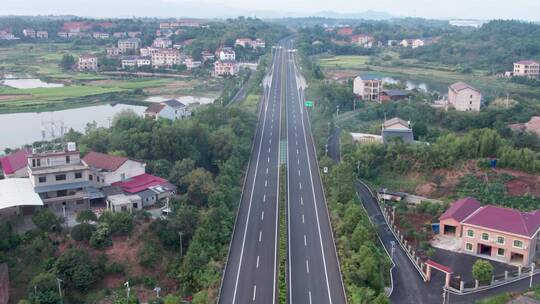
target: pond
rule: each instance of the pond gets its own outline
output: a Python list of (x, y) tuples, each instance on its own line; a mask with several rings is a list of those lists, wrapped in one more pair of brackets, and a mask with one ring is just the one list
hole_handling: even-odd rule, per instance
[(48, 88), (63, 87), (64, 85), (60, 83), (48, 83), (36, 78), (6, 78), (0, 82), (2, 84), (9, 87), (19, 89), (23, 89), (44, 88)]
[(109, 126), (114, 116), (123, 110), (130, 109), (141, 116), (146, 107), (120, 104), (115, 105), (102, 105), (58, 111), (53, 112), (0, 114), (0, 150), (7, 148), (16, 148), (26, 144), (30, 144), (34, 142), (42, 139), (42, 131), (44, 126), (48, 126), (49, 122), (54, 121), (56, 125), (63, 123), (64, 127), (68, 130), (72, 128), (77, 131), (84, 131), (87, 123), (95, 121), (100, 126)]
[[(210, 97), (188, 96), (179, 96), (174, 98), (176, 99), (183, 103), (187, 105), (194, 105), (199, 104), (201, 105), (210, 104), (214, 102), (215, 98)], [(145, 101), (150, 102), (154, 102), (158, 103), (169, 99), (171, 98), (166, 98), (162, 96), (154, 96), (146, 99)]]

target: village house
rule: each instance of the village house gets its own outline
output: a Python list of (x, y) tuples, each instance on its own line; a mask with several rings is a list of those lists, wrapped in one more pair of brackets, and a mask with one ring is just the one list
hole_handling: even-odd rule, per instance
[(532, 116), (528, 122), (524, 123), (510, 124), (509, 127), (511, 130), (520, 132), (524, 132), (524, 131), (533, 133), (537, 135), (540, 139), (540, 116)]
[(119, 39), (117, 43), (118, 47), (122, 53), (125, 53), (131, 50), (137, 50), (139, 47), (141, 43), (141, 40), (138, 38), (129, 38), (125, 39)]
[(167, 180), (150, 174), (145, 173), (140, 175), (129, 178), (123, 181), (117, 182), (112, 184), (113, 187), (117, 187), (121, 189), (123, 193), (109, 196), (107, 198), (107, 208), (113, 212), (131, 212), (134, 210), (139, 210), (145, 207), (150, 207), (160, 200), (167, 199), (175, 195), (176, 191), (176, 187)]
[(0, 158), (0, 165), (4, 178), (19, 178), (28, 177), (27, 161), (27, 157), (30, 151), (26, 149), (21, 149), (8, 155)]
[(232, 48), (228, 47), (223, 47), (216, 50), (216, 57), (220, 59), (218, 60), (225, 61), (236, 61), (235, 52)]
[(158, 37), (153, 41), (152, 46), (156, 48), (168, 48), (172, 46), (172, 40), (168, 38), (160, 37)]
[(481, 101), (482, 97), (481, 92), (469, 85), (463, 82), (458, 82), (451, 85), (448, 90), (448, 104), (454, 108), (458, 111), (480, 111)]
[(353, 35), (351, 38), (351, 43), (361, 46), (366, 47), (372, 47), (373, 44), (375, 40), (373, 36), (369, 35)]
[(68, 32), (63, 31), (59, 31), (57, 34), (58, 37), (64, 39), (68, 39)]
[(225, 61), (219, 60), (214, 63), (214, 74), (216, 77), (223, 76), (233, 76), (237, 74), (239, 70), (239, 68), (236, 62), (234, 61)]
[(340, 28), (337, 30), (337, 34), (341, 36), (352, 36), (353, 34), (353, 28), (349, 27), (342, 27), (344, 28)]
[(413, 131), (409, 122), (397, 117), (391, 119), (384, 122), (382, 126), (382, 130), (381, 134), (383, 143), (387, 143), (392, 140), (396, 138), (400, 138), (406, 143), (414, 143), (414, 138)]
[(131, 68), (139, 68), (145, 66), (151, 66), (151, 60), (152, 59), (138, 56), (123, 56), (121, 59), (121, 65), (122, 69)]
[(122, 54), (122, 52), (120, 48), (116, 47), (109, 47), (105, 49), (107, 50), (106, 51), (107, 57), (116, 57)]
[(114, 184), (112, 183), (120, 182), (125, 180), (145, 173), (146, 164), (145, 163), (132, 160), (126, 157), (116, 156), (92, 151), (83, 157), (82, 162), (85, 165), (90, 168), (89, 176), (89, 180), (95, 187), (100, 188)]
[(203, 62), (205, 62), (211, 60), (215, 60), (215, 55), (212, 53), (206, 50), (205, 51), (201, 51), (203, 52), (201, 53)]
[(175, 99), (171, 99), (158, 103), (153, 103), (145, 110), (144, 115), (145, 118), (151, 118), (156, 120), (160, 118), (164, 118), (170, 120), (183, 119), (191, 116), (191, 113), (188, 109), (186, 105)]
[(103, 32), (94, 32), (92, 35), (93, 38), (96, 39), (109, 39), (110, 37), (111, 36), (107, 33)]
[(179, 51), (175, 49), (169, 49), (163, 48), (165, 49), (160, 49), (151, 55), (152, 66), (155, 68), (166, 67), (171, 67), (182, 63), (182, 57)]
[(186, 65), (187, 70), (191, 71), (192, 70), (196, 68), (197, 68), (201, 67), (202, 63), (201, 61), (197, 61), (190, 57), (189, 57), (184, 60), (184, 64)]
[(127, 33), (125, 32), (114, 32), (112, 36), (117, 39), (125, 38), (127, 37)]
[(358, 75), (353, 82), (353, 93), (357, 95), (361, 99), (365, 101), (379, 101), (380, 94), (383, 89), (383, 83), (382, 79), (373, 76), (363, 75)]
[(532, 60), (524, 60), (514, 63), (514, 65), (513, 76), (522, 77), (535, 78), (539, 78), (540, 76), (540, 62)]
[(488, 258), (505, 263), (523, 266), (528, 266), (535, 261), (538, 253), (538, 243), (540, 227), (540, 210), (524, 212), (513, 209), (489, 205), (481, 206), (480, 202), (473, 198), (467, 197), (454, 202), (450, 208), (439, 217), (440, 225), (440, 235), (447, 237), (455, 238), (460, 243), (458, 251), (468, 254)]
[(20, 39), (17, 37), (12, 33), (8, 31), (4, 30), (0, 30), (0, 39), (3, 40), (15, 40)]
[(36, 38), (36, 33), (34, 29), (30, 28), (25, 28), (27, 29), (23, 29), (23, 36), (27, 38)]
[(127, 33), (128, 37), (131, 38), (136, 38), (141, 36), (142, 34), (142, 32), (138, 31), (130, 31), (128, 32)]
[(36, 32), (36, 37), (39, 39), (48, 39), (48, 32), (46, 31), (41, 30)]
[(83, 54), (78, 58), (77, 69), (81, 71), (97, 71), (98, 69), (98, 59), (96, 55), (87, 54)]
[(392, 101), (396, 101), (404, 99), (406, 99), (410, 96), (408, 92), (404, 90), (394, 89), (388, 89), (390, 90), (385, 90), (381, 91), (379, 99), (381, 103), (384, 102)]
[(265, 41), (262, 39), (258, 38), (254, 40), (253, 40), (249, 38), (237, 38), (235, 42), (235, 46), (241, 46), (245, 48), (249, 47), (254, 49), (261, 48), (265, 48), (266, 46)]
[(140, 48), (139, 52), (142, 57), (150, 57), (154, 54), (160, 51), (160, 49), (158, 48), (148, 47), (144, 47), (146, 48)]
[(75, 143), (68, 143), (66, 148), (61, 150), (43, 151), (34, 150), (27, 156), (27, 162), (29, 178), (34, 190), (40, 197), (43, 201), (44, 207), (52, 210), (56, 213), (76, 211), (90, 208), (89, 197), (89, 168), (82, 164), (79, 151), (76, 148)]

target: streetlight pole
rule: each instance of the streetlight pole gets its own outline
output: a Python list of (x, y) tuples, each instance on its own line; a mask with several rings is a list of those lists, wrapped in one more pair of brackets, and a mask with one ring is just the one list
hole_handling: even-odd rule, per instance
[(61, 300), (61, 303), (63, 303), (63, 296), (62, 294), (61, 283), (64, 281), (58, 278), (56, 278), (57, 282), (59, 295)]
[(126, 286), (127, 292), (127, 297), (129, 300), (130, 296), (130, 286), (129, 281), (126, 281), (126, 283), (124, 283), (124, 286)]

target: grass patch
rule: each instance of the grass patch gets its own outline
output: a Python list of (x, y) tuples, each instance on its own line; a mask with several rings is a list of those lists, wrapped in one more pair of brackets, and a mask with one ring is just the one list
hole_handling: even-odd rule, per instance
[(336, 56), (328, 58), (323, 58), (319, 59), (319, 65), (324, 68), (337, 68), (352, 69), (356, 69), (365, 68), (367, 63), (371, 57), (367, 56), (358, 56), (346, 55), (348, 56), (342, 55), (344, 56)]
[(475, 302), (475, 304), (505, 304), (511, 300), (512, 299), (510, 295), (508, 293), (504, 293), (504, 294), (497, 295), (495, 296), (480, 300)]
[(287, 233), (286, 206), (288, 203), (286, 197), (287, 190), (286, 175), (286, 166), (280, 166), (280, 192), (279, 196), (280, 200), (279, 207), (279, 275), (279, 304), (287, 304), (287, 237)]

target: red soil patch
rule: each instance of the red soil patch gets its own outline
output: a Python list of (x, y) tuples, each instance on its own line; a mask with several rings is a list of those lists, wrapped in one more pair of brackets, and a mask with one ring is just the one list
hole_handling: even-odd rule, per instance
[(526, 194), (528, 194), (536, 197), (540, 197), (540, 176), (527, 173), (515, 170), (507, 169), (495, 169), (494, 171), (498, 174), (507, 174), (515, 178), (506, 184), (507, 194), (511, 196), (520, 196)]

